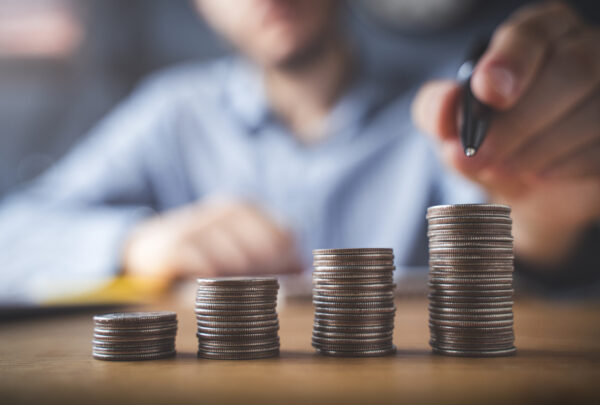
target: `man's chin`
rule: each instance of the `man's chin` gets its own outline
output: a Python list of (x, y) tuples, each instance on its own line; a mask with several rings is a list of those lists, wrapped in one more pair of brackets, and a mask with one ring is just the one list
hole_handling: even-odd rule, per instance
[(321, 55), (325, 52), (327, 41), (322, 41), (320, 40), (295, 49), (284, 53), (272, 59), (271, 66), (277, 69), (290, 71), (299, 70), (311, 65), (314, 62), (319, 59)]

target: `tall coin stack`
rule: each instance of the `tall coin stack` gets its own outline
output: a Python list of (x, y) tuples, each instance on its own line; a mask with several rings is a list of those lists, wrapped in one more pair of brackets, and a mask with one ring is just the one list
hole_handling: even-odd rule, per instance
[(512, 221), (510, 217), (510, 207), (496, 204), (461, 204), (429, 207), (427, 211), (430, 267), (429, 278), (429, 311), (430, 345), (435, 353), (456, 356), (471, 356), (486, 357), (511, 355), (515, 353), (513, 325), (513, 254)]
[(255, 359), (273, 357), (279, 355), (280, 344), (278, 334), (279, 325), (276, 309), (277, 296), (279, 285), (276, 277), (230, 277), (197, 279), (198, 286), (195, 309), (197, 319), (198, 357), (210, 359), (232, 360)]
[(175, 312), (164, 312), (141, 312), (119, 313), (94, 316), (93, 358), (104, 360), (150, 360), (175, 356), (175, 338), (177, 330), (177, 317)]
[(363, 249), (318, 249), (313, 251), (314, 262), (313, 279), (313, 301), (315, 312), (312, 339), (312, 345), (319, 354), (344, 357), (369, 357), (389, 355), (396, 351), (392, 341), (395, 315), (393, 272), (395, 268), (393, 250), (381, 248), (365, 248)]

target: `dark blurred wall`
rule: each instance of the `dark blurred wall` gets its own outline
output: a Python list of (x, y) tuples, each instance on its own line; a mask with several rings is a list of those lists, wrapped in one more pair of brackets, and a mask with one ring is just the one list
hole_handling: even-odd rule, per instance
[(67, 151), (71, 145), (120, 100), (127, 95), (139, 80), (150, 72), (168, 65), (186, 60), (211, 58), (226, 52), (226, 46), (210, 32), (196, 14), (189, 0), (73, 0), (72, 4), (85, 32), (84, 40), (75, 53), (65, 58), (39, 58), (3, 57), (0, 61), (0, 196), (13, 187), (37, 175)]

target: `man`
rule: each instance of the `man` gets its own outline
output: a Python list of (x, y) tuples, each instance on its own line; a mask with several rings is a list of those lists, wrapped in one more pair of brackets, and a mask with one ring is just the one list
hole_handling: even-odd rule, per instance
[[(424, 212), (427, 205), (473, 201), (483, 198), (478, 188), (439, 166), (428, 139), (417, 135), (406, 119), (412, 94), (374, 76), (346, 39), (337, 18), (340, 2), (316, 0), (290, 1), (260, 0), (234, 1), (196, 0), (197, 7), (211, 25), (246, 56), (203, 66), (183, 67), (152, 79), (110, 116), (71, 155), (26, 190), (6, 201), (0, 213), (5, 286), (15, 296), (48, 294), (49, 286), (64, 286), (67, 280), (92, 281), (121, 272), (170, 280), (181, 277), (296, 272), (309, 267), (311, 248), (393, 246), (400, 266), (426, 264)], [(512, 205), (516, 253), (528, 267), (547, 274), (564, 271), (600, 217), (600, 133), (598, 124), (600, 70), (599, 33), (562, 3), (541, 3), (518, 10), (498, 28), (472, 79), (474, 95), (499, 110), (481, 149), (473, 159), (464, 156), (457, 137), (458, 84), (450, 80), (425, 83), (411, 105), (416, 124), (431, 135), (447, 165), (481, 186), (491, 200)]]

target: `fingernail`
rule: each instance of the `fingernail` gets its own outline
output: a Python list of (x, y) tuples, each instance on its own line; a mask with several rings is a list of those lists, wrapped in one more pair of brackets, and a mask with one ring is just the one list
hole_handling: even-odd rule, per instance
[(488, 76), (491, 83), (496, 92), (506, 98), (510, 98), (515, 91), (516, 85), (516, 81), (515, 77), (511, 71), (503, 67), (499, 66), (491, 66), (488, 71)]

